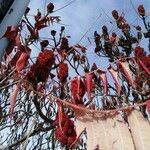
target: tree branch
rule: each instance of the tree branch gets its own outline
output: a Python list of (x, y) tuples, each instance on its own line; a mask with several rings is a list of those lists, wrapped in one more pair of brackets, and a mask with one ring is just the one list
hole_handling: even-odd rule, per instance
[(53, 120), (46, 117), (43, 113), (40, 107), (40, 104), (37, 99), (37, 95), (35, 95), (33, 100), (34, 106), (35, 104), (36, 109), (40, 116), (46, 123), (50, 123), (53, 124)]
[[(29, 137), (34, 136), (34, 135), (39, 133), (40, 132), (44, 132), (52, 130), (54, 128), (51, 124), (51, 126), (44, 128), (40, 127), (36, 129), (31, 133)], [(10, 145), (3, 149), (6, 150), (14, 148), (13, 147), (18, 145), (25, 141), (27, 137), (27, 135), (25, 135), (25, 136), (16, 142), (11, 145)]]

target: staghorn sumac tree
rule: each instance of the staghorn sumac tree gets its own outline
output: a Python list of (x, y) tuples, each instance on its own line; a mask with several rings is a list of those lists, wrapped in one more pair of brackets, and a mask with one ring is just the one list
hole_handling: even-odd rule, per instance
[[(90, 42), (94, 44), (93, 55), (97, 55), (98, 59), (92, 62), (87, 54), (89, 49), (79, 43), (72, 45), (69, 44), (69, 37), (65, 35), (65, 27), (62, 25), (58, 31), (51, 30), (51, 26), (61, 22), (60, 16), (54, 16), (55, 7), (53, 3), (47, 4), (47, 12), (44, 16), (39, 9), (34, 16), (34, 21), (30, 21), (29, 17), (30, 8), (27, 8), (23, 18), (19, 26), (9, 26), (3, 36), (7, 38), (10, 44), (6, 50), (3, 63), (1, 61), (0, 72), (1, 70), (0, 83), (1, 100), (0, 111), (0, 143), (1, 149), (86, 149), (86, 139), (89, 139), (85, 128), (78, 135), (75, 123), (77, 118), (89, 114), (102, 116), (104, 118), (111, 117), (119, 113), (123, 115), (123, 120), (128, 124), (128, 119), (127, 114), (133, 109), (138, 107), (145, 118), (148, 118), (150, 107), (150, 79), (150, 59), (149, 50), (145, 50), (141, 45), (143, 39), (150, 41), (150, 23), (145, 9), (143, 5), (139, 5), (137, 9), (138, 15), (143, 23), (143, 26), (131, 26), (124, 16), (116, 10), (112, 10), (112, 17), (117, 28), (119, 32), (110, 32), (106, 25), (103, 25), (100, 31), (93, 32), (93, 38)], [(36, 58), (32, 58), (32, 45), (36, 45), (40, 50)], [(40, 35), (43, 30), (48, 31), (49, 37), (43, 40)], [(98, 61), (104, 58), (107, 67), (102, 68)], [(100, 149), (101, 145), (94, 145), (96, 149)]]

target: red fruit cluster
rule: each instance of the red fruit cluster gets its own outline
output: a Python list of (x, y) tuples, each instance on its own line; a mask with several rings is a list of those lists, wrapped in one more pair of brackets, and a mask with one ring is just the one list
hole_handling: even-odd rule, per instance
[(49, 75), (50, 70), (55, 61), (55, 57), (52, 51), (46, 49), (42, 52), (38, 54), (40, 55), (38, 56), (35, 64), (31, 66), (31, 68), (27, 75), (28, 80), (32, 82), (36, 80), (38, 82), (45, 82), (47, 79)]
[(113, 18), (117, 20), (119, 18), (118, 11), (117, 10), (113, 10), (112, 12), (112, 16), (115, 17)]
[(139, 5), (138, 10), (139, 15), (143, 16), (144, 18), (145, 14), (145, 9), (143, 5)]
[(3, 34), (2, 38), (5, 37), (10, 40), (14, 40), (16, 37), (18, 33), (19, 29), (17, 26), (8, 26), (6, 31), (4, 35)]
[(117, 34), (114, 32), (112, 32), (112, 35), (110, 39), (111, 41), (111, 43), (115, 43), (117, 38)]
[(67, 81), (68, 73), (68, 67), (67, 63), (63, 63), (63, 62), (59, 64), (58, 71), (58, 79), (59, 79), (61, 83), (65, 83)]
[(135, 47), (135, 57), (139, 59), (141, 59), (145, 57), (146, 57), (146, 53), (144, 52), (144, 48), (143, 48), (139, 46)]
[[(61, 117), (57, 114), (54, 124), (56, 126), (55, 135), (56, 138), (63, 146), (68, 145), (66, 146), (70, 147), (76, 139), (77, 136), (76, 133), (74, 125), (74, 122), (71, 120), (70, 119), (65, 113), (62, 113), (61, 120), (61, 124), (60, 122), (59, 123), (60, 119), (59, 117)], [(61, 125), (61, 128), (60, 126)]]
[(43, 52), (39, 53), (39, 57), (38, 55), (36, 63), (37, 64), (41, 66), (45, 66), (44, 65), (49, 68), (51, 68), (54, 63), (55, 59), (53, 52), (47, 49), (46, 48)]
[(74, 103), (79, 104), (83, 104), (83, 103), (82, 99), (85, 93), (86, 89), (84, 83), (81, 79), (82, 78), (76, 77), (71, 81), (71, 86), (70, 87), (71, 93), (73, 97), (74, 101)]
[(68, 51), (69, 49), (68, 39), (64, 37), (63, 36), (60, 47), (61, 50), (65, 50)]
[(108, 30), (106, 26), (104, 25), (102, 28), (103, 35), (104, 34), (108, 34)]
[(150, 55), (146, 55), (146, 52), (145, 54), (144, 49), (139, 46), (138, 45), (135, 49), (135, 57), (138, 59), (137, 61), (139, 64), (141, 70), (144, 71), (143, 67), (141, 65), (138, 60), (140, 60), (145, 66), (147, 69), (148, 70), (150, 71)]
[(140, 26), (136, 26), (136, 29), (137, 31), (141, 31), (142, 29)]
[(112, 16), (113, 16), (117, 23), (118, 28), (123, 29), (121, 30), (125, 30), (130, 29), (130, 28), (129, 24), (128, 24), (123, 16), (119, 16), (118, 11), (117, 10), (113, 10), (112, 12)]
[(52, 13), (54, 9), (54, 7), (53, 3), (49, 3), (47, 6), (47, 11), (48, 13)]

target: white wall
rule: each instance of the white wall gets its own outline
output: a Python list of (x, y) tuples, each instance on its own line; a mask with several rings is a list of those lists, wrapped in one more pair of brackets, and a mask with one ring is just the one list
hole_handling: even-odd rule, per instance
[[(13, 4), (12, 5), (9, 10), (11, 9), (13, 9), (13, 12), (12, 10), (10, 14), (9, 15), (9, 11), (7, 13), (5, 17), (1, 23), (0, 26), (0, 36), (1, 38), (4, 33), (5, 33), (7, 26), (13, 26), (11, 25), (15, 26), (18, 25), (30, 1), (31, 0), (15, 0)], [(5, 52), (5, 50), (8, 44), (8, 42), (6, 38), (2, 38), (4, 39), (0, 39), (0, 62)]]

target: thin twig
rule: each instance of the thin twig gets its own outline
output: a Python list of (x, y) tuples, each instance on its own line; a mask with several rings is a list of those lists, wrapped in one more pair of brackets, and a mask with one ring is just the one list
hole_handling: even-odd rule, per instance
[(89, 31), (90, 31), (97, 21), (101, 16), (103, 14), (100, 14), (93, 23), (83, 35), (77, 43), (78, 44), (79, 44)]
[(27, 137), (23, 145), (23, 150), (27, 150), (26, 149), (28, 143), (28, 140), (31, 134), (32, 134), (32, 130), (33, 130), (36, 124), (36, 122), (34, 118), (32, 125), (31, 123), (31, 126), (28, 132)]
[(56, 12), (70, 5), (76, 1), (77, 0), (73, 0), (71, 1), (67, 4), (62, 7), (57, 9), (54, 11), (52, 12)]

